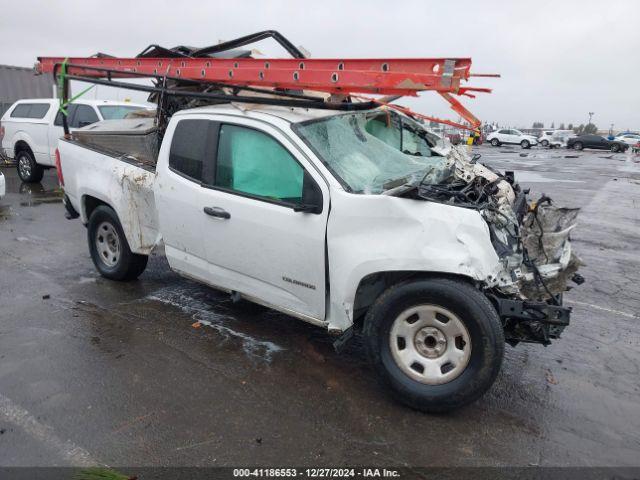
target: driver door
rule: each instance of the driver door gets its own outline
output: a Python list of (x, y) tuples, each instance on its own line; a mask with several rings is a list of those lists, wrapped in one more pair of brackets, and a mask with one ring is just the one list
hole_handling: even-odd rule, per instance
[[(211, 285), (230, 290), (317, 323), (323, 322), (325, 314), (326, 274), (325, 240), (329, 206), (329, 192), (326, 182), (309, 161), (288, 137), (268, 124), (253, 119), (207, 116), (200, 119), (191, 118), (178, 121), (172, 141), (168, 170), (156, 190), (161, 229), (166, 247), (166, 255), (172, 267)], [(180, 172), (180, 161), (188, 157), (184, 172)], [(204, 133), (194, 136), (196, 129)]]

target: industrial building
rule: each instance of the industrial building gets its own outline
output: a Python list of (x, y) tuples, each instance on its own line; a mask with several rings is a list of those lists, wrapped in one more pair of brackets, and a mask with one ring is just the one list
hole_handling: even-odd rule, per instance
[(5, 65), (0, 65), (0, 117), (16, 100), (27, 98), (52, 98), (53, 94), (53, 78), (49, 75), (35, 75), (32, 68), (21, 67)]

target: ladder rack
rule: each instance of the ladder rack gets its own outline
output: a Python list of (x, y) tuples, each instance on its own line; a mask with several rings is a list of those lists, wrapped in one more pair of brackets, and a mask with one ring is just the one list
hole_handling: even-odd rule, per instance
[[(414, 96), (423, 91), (436, 91), (475, 129), (481, 124), (453, 95), (474, 97), (477, 92), (489, 93), (491, 89), (473, 87), (462, 84), (474, 76), (499, 76), (471, 74), (471, 58), (310, 59), (302, 57), (302, 53), (277, 32), (265, 31), (208, 48), (194, 51), (192, 56), (153, 45), (144, 50), (139, 56), (131, 58), (119, 58), (102, 55), (93, 57), (39, 57), (35, 69), (37, 73), (50, 73), (64, 84), (60, 98), (68, 98), (68, 80), (74, 80), (150, 92), (157, 95), (158, 102), (167, 97), (191, 97), (204, 99), (315, 108), (350, 110), (373, 108), (382, 103), (374, 98), (367, 102), (351, 101), (360, 94), (389, 96), (396, 99), (402, 96)], [(273, 37), (285, 47), (294, 58), (257, 59), (253, 58), (220, 58), (220, 53), (269, 36)], [(130, 78), (155, 78), (154, 86), (134, 84), (118, 81)], [(465, 128), (469, 127), (451, 122), (445, 122)], [(385, 104), (392, 100), (384, 99)]]

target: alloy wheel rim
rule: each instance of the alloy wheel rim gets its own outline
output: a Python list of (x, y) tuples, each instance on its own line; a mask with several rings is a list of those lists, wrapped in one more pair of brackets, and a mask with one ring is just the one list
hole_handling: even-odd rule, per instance
[(394, 320), (390, 333), (390, 349), (394, 360), (397, 365), (407, 376), (423, 384), (436, 385), (447, 383), (453, 380), (463, 373), (469, 362), (471, 354), (471, 344), (469, 332), (462, 321), (450, 311), (442, 307), (434, 305), (420, 305), (408, 309), (403, 312)]
[(19, 159), (18, 162), (18, 166), (21, 176), (27, 178), (31, 175), (31, 165), (29, 160), (26, 156), (22, 155)]
[(108, 222), (102, 222), (98, 227), (96, 233), (95, 243), (97, 251), (102, 262), (109, 267), (114, 267), (118, 262), (121, 250), (119, 237), (113, 225)]

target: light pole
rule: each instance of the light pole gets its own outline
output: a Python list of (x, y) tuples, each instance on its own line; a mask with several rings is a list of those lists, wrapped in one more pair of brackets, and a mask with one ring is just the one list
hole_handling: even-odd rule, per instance
[(591, 124), (591, 120), (593, 115), (594, 115), (594, 112), (589, 112), (588, 115), (589, 115), (589, 119), (588, 124)]

